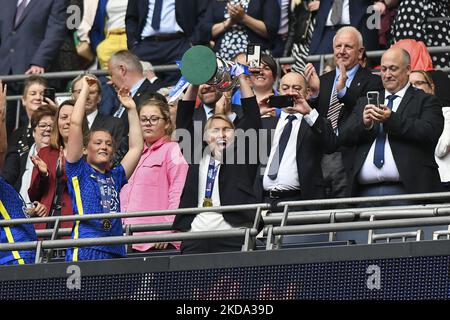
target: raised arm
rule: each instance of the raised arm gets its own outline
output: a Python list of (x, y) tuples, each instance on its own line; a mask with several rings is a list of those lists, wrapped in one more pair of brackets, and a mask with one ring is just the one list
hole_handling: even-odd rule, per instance
[(142, 134), (141, 128), (135, 102), (130, 95), (129, 90), (123, 86), (118, 92), (118, 96), (123, 106), (127, 109), (129, 125), (129, 149), (124, 157), (121, 162), (121, 164), (124, 168), (127, 179), (129, 179), (134, 171), (136, 167), (139, 162), (142, 152), (144, 144), (144, 140)]
[(83, 153), (83, 134), (82, 130), (83, 124), (83, 120), (85, 116), (85, 108), (87, 97), (88, 99), (90, 81), (92, 86), (96, 83), (94, 79), (90, 79), (89, 77), (84, 77), (79, 81), (82, 81), (82, 86), (81, 91), (77, 100), (74, 107), (71, 117), (68, 140), (67, 147), (67, 153), (66, 160), (70, 163), (75, 163), (82, 157)]

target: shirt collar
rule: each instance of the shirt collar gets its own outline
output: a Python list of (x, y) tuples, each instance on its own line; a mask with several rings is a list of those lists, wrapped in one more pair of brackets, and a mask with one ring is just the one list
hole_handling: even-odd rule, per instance
[(90, 114), (86, 116), (88, 122), (89, 128), (90, 129), (98, 113), (98, 109), (97, 109), (91, 113)]
[(385, 88), (385, 100), (387, 96), (392, 95), (394, 94), (402, 99), (403, 99), (404, 96), (407, 90), (410, 86), (410, 82), (407, 82), (407, 83), (402, 89), (395, 93), (392, 93), (388, 92)]
[[(284, 120), (282, 121), (286, 120), (289, 115), (291, 115), (291, 114), (286, 112), (282, 110), (280, 115), (280, 119)], [(292, 115), (296, 116), (297, 120), (301, 120), (303, 117), (303, 115), (299, 113), (296, 113), (292, 114)]]
[(166, 136), (164, 136), (152, 144), (150, 147), (145, 143), (144, 144), (143, 152), (141, 153), (145, 153), (148, 151), (152, 151), (157, 149), (167, 142), (168, 142), (168, 140)]
[(144, 78), (140, 80), (133, 85), (130, 91), (132, 97), (134, 97), (136, 93), (145, 80), (145, 78)]
[(203, 103), (203, 107), (207, 116), (207, 118), (210, 114), (210, 112), (214, 110), (213, 108), (208, 106), (204, 104)]

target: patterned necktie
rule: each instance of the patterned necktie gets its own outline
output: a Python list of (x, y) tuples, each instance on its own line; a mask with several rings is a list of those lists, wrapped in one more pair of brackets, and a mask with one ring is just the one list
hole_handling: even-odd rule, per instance
[(340, 111), (343, 105), (338, 99), (337, 92), (338, 91), (334, 90), (331, 97), (330, 106), (328, 110), (327, 117), (331, 122), (334, 131), (335, 130), (336, 130), (338, 123)]
[[(384, 154), (386, 137), (386, 133), (384, 132), (383, 125), (384, 124), (380, 123), (379, 132), (376, 141), (375, 146), (373, 163), (379, 169), (383, 167), (384, 163)], [(399, 96), (395, 95), (389, 95), (388, 97), (387, 95), (388, 102), (387, 107), (392, 110), (393, 105), (393, 101)]]
[(15, 26), (16, 28), (27, 6), (27, 0), (23, 0), (17, 8), (15, 18), (14, 28)]
[(343, 0), (334, 0), (331, 11), (331, 15), (330, 19), (333, 25), (338, 25), (341, 20), (343, 8)]
[(155, 4), (154, 6), (152, 20), (151, 25), (154, 30), (159, 30), (160, 28), (161, 16), (163, 0), (155, 0)]
[(290, 137), (293, 126), (292, 122), (298, 118), (294, 115), (290, 115), (286, 118), (288, 122), (285, 126), (280, 137), (279, 143), (271, 162), (268, 173), (268, 177), (272, 180), (275, 180), (277, 177), (279, 169), (286, 147)]

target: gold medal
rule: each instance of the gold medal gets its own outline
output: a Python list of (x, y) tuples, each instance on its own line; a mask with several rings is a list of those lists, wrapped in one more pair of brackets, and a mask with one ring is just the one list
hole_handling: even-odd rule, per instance
[(203, 201), (203, 207), (212, 207), (213, 205), (213, 203), (211, 198), (207, 198), (205, 197)]
[(111, 221), (108, 219), (103, 219), (102, 222), (103, 229), (106, 231), (110, 231), (112, 226)]

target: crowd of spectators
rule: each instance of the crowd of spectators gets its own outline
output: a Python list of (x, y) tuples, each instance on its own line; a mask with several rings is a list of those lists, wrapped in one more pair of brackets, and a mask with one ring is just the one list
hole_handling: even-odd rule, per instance
[[(25, 82), (0, 83), (0, 169), (2, 180), (15, 188), (23, 200), (29, 217), (173, 209), (267, 202), (275, 212), (280, 201), (414, 193), (450, 190), (449, 78), (440, 68), (450, 68), (450, 53), (429, 54), (425, 47), (450, 45), (449, 7), (447, 1), (293, 0), (242, 0), (218, 1), (196, 0), (99, 0), (95, 1), (41, 0), (0, 1), (3, 9), (0, 15), (0, 75), (29, 74)], [(174, 64), (193, 45), (209, 45), (220, 58), (246, 64), (245, 53), (249, 43), (262, 45), (261, 65), (240, 76), (238, 85), (229, 92), (221, 92), (211, 84), (190, 85), (182, 97), (172, 98), (170, 92), (181, 75), (179, 71), (154, 74), (152, 65)], [(210, 211), (199, 214), (124, 219), (123, 224), (174, 222), (170, 232), (214, 231), (252, 225), (254, 213), (219, 213)], [(135, 251), (175, 249), (187, 253), (240, 250), (243, 238), (222, 240), (140, 244), (132, 245)], [(122, 235), (122, 222), (117, 218), (62, 224), (73, 229), (72, 239)], [(122, 257), (125, 253), (123, 246), (98, 246), (86, 248), (69, 248), (66, 259), (71, 261)], [(79, 68), (107, 70), (109, 77), (98, 78), (91, 74), (80, 75), (67, 84), (58, 80), (46, 81), (39, 73), (72, 70)], [(246, 141), (244, 152), (238, 149), (236, 129), (262, 132), (267, 141), (265, 150), (253, 149)], [(333, 53), (330, 71), (319, 75), (318, 66), (307, 62), (308, 55)], [(51, 87), (70, 91), (68, 100), (59, 103), (45, 96), (45, 89)], [(81, 23), (76, 29), (68, 29), (68, 6), (81, 8)], [(380, 76), (369, 70), (366, 51), (386, 49), (381, 59), (370, 63), (378, 66)], [(292, 96), (292, 106), (278, 107), (269, 102), (271, 96)], [(20, 94), (22, 109), (6, 101), (6, 94)], [(294, 56), (293, 65), (280, 67), (275, 57)], [(378, 92), (379, 103), (367, 102), (367, 92)], [(176, 135), (175, 129), (189, 133), (192, 141)], [(36, 229), (51, 228), (51, 224), (35, 224)], [(190, 157), (199, 151), (201, 155), (197, 162)], [(251, 152), (259, 155), (253, 163)], [(197, 136), (203, 143), (195, 144)]]

